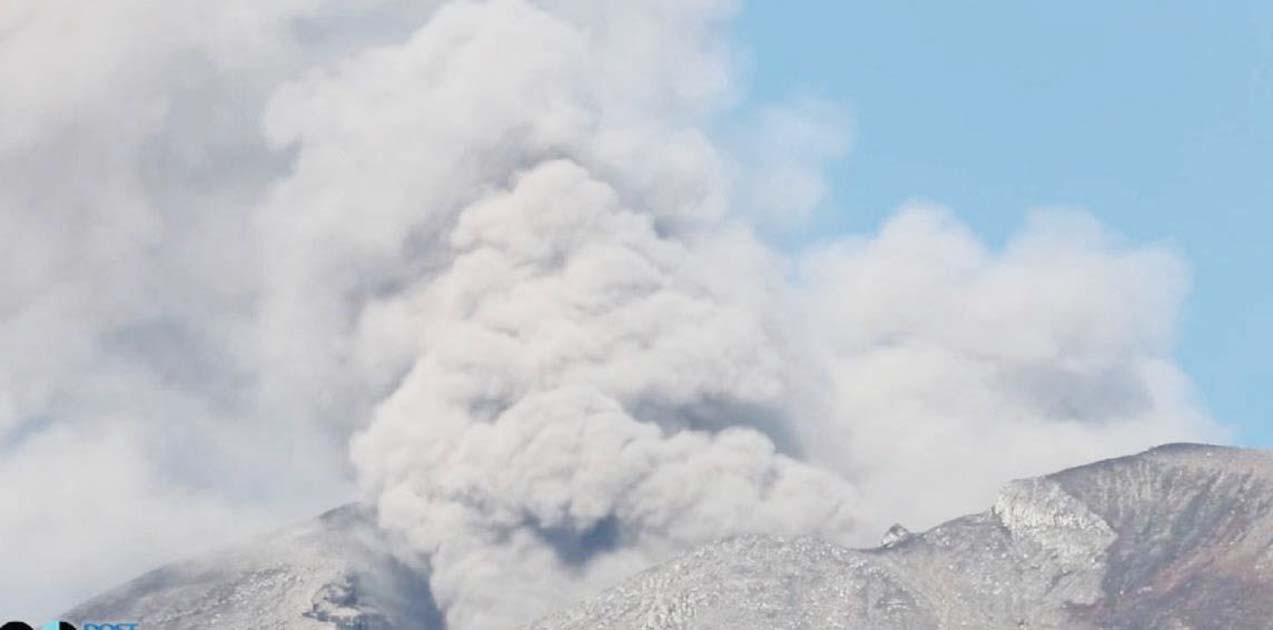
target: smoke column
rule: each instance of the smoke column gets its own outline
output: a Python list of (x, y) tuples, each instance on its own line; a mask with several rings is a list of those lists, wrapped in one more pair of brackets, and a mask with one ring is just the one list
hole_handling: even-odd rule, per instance
[[(876, 234), (846, 236), (794, 252), (768, 246), (765, 231), (799, 222), (822, 198), (822, 165), (845, 149), (843, 116), (822, 102), (774, 104), (739, 138), (718, 131), (740, 89), (726, 32), (733, 1), (496, 0), (421, 3), (296, 0), (267, 3), (121, 2), (88, 5), (48, 1), (5, 4), (0, 20), (0, 100), (0, 478), (0, 503), (27, 507), (0, 513), (0, 545), (20, 565), (36, 564), (9, 540), (40, 551), (46, 579), (72, 585), (57, 593), (17, 580), (0, 586), (51, 608), (143, 568), (360, 493), (425, 574), (453, 630), (513, 628), (696, 543), (738, 533), (810, 534), (849, 544), (871, 543), (893, 519), (918, 527), (985, 504), (1003, 480), (1172, 440), (1222, 438), (1171, 357), (1172, 333), (1188, 275), (1170, 250), (1121, 242), (1080, 212), (1038, 212), (1004, 248), (989, 249), (941, 207), (906, 206)], [(96, 527), (47, 526), (41, 517), (72, 505), (97, 512)], [(54, 483), (41, 472), (52, 465), (67, 472)]]

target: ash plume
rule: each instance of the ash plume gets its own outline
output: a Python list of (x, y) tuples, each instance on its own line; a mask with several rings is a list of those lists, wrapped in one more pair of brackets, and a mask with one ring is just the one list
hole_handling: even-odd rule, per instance
[[(1041, 212), (1003, 248), (989, 248), (942, 208), (905, 207), (875, 234), (845, 236), (793, 252), (768, 246), (762, 227), (799, 220), (823, 197), (822, 164), (844, 147), (842, 118), (804, 100), (768, 109), (757, 139), (720, 138), (717, 124), (741, 91), (726, 27), (735, 3), (722, 0), (361, 2), (355, 7), (326, 0), (226, 3), (128, 1), (89, 5), (43, 0), (0, 6), (0, 84), (16, 86), (0, 99), (0, 504), (26, 506), (0, 515), (0, 545), (22, 567), (40, 552), (43, 580), (3, 576), (0, 587), (47, 611), (118, 576), (337, 501), (356, 486), (428, 579), (451, 629), (512, 627), (697, 543), (739, 533), (812, 534), (847, 544), (875, 539), (897, 517), (917, 528), (986, 502), (1001, 481), (1171, 440), (1213, 439), (1224, 432), (1197, 404), (1171, 353), (1174, 319), (1188, 282), (1182, 263), (1166, 248), (1122, 243), (1080, 212)], [(100, 516), (93, 524), (46, 528), (42, 516), (72, 505)], [(726, 147), (781, 148), (763, 156), (732, 154)]]

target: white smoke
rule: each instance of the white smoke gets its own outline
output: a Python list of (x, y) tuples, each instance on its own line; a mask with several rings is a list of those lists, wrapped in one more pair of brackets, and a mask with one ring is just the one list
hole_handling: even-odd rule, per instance
[[(1043, 213), (1001, 251), (990, 250), (941, 209), (905, 208), (876, 235), (848, 237), (792, 255), (766, 246), (752, 224), (785, 226), (824, 199), (821, 163), (844, 149), (841, 117), (810, 101), (765, 112), (758, 133), (744, 141), (714, 137), (715, 122), (737, 95), (725, 25), (735, 7), (728, 0), (361, 2), (59, 2), (29, 0), (0, 6), (0, 86), (0, 148), (0, 506), (2, 556), (32, 572), (0, 576), (0, 590), (44, 613), (154, 563), (338, 500), (352, 478), (421, 565), (453, 629), (513, 627), (694, 543), (740, 532), (809, 533), (851, 543), (868, 542), (895, 518), (919, 526), (983, 505), (1001, 481), (1164, 441), (1223, 436), (1191, 399), (1189, 382), (1171, 360), (1173, 321), (1188, 280), (1170, 251), (1118, 242), (1080, 213)], [(50, 529), (48, 516), (69, 511), (99, 517)]]
[[(324, 0), (203, 2), (199, 0), (16, 0), (0, 3), (0, 507), (0, 554), (13, 569), (0, 574), (0, 617), (40, 619), (156, 564), (216, 546), (348, 499), (352, 491), (346, 457), (349, 433), (365, 412), (357, 370), (334, 370), (328, 344), (316, 344), (282, 368), (265, 360), (303, 345), (260, 325), (261, 306), (270, 290), (261, 271), (290, 259), (288, 252), (269, 250), (267, 235), (255, 225), (260, 200), (290, 168), (290, 154), (271, 150), (259, 130), (262, 110), (281, 82), (369, 46), (400, 42), (430, 11), (400, 2), (363, 2), (355, 9)], [(301, 377), (308, 368), (325, 371), (322, 382)]]

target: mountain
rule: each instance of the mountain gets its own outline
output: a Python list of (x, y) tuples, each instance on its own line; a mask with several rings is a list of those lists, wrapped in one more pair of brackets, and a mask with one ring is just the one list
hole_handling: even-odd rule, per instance
[(914, 630), (987, 629), (1273, 629), (1273, 454), (1199, 445), (1169, 445), (1135, 456), (1105, 461), (1007, 485), (989, 511), (953, 520), (919, 535), (895, 526), (878, 549), (851, 550), (815, 540), (745, 537), (713, 543), (641, 574), (585, 604), (532, 624), (531, 630), (830, 629)]
[(71, 621), (136, 621), (143, 630), (206, 630), (213, 627), (237, 630), (441, 630), (444, 626), (424, 579), (396, 559), (368, 509), (351, 504), (328, 512), (311, 521), (267, 536), (239, 548), (157, 569), (72, 609), (61, 617)]
[[(816, 540), (750, 536), (714, 542), (642, 573), (586, 602), (527, 626), (529, 630), (838, 630), (1067, 629), (1241, 630), (1273, 628), (1273, 453), (1202, 445), (1168, 445), (1131, 457), (1109, 460), (1007, 485), (987, 512), (959, 518), (919, 534), (894, 526), (877, 549), (852, 550)], [(159, 569), (70, 611), (66, 619), (140, 621), (142, 628), (173, 630), (218, 627), (240, 630), (441, 630), (444, 626), (423, 577), (397, 561), (366, 508), (348, 506), (228, 552)]]

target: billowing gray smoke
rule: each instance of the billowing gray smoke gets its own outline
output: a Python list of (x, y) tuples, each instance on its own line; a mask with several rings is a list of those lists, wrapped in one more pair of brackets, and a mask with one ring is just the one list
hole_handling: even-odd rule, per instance
[(379, 410), (369, 430), (355, 441), (355, 463), (380, 505), (383, 523), (402, 530), (432, 561), (435, 592), (457, 628), (505, 627), (547, 604), (576, 596), (575, 587), (611, 583), (679, 547), (734, 531), (815, 532), (837, 539), (852, 532), (850, 488), (842, 480), (778, 453), (773, 441), (760, 430), (766, 423), (783, 424), (791, 371), (761, 302), (713, 281), (712, 270), (752, 266), (754, 240), (710, 233), (686, 241), (658, 235), (654, 217), (623, 208), (619, 193), (573, 161), (554, 159), (519, 175), (508, 191), (495, 193), (464, 210), (450, 236), (448, 270), (404, 293), (394, 318), (414, 323), (409, 343), (418, 354), (411, 372)]
[[(839, 115), (810, 100), (771, 107), (743, 135), (722, 136), (716, 123), (739, 91), (724, 27), (735, 6), (726, 0), (503, 0), (439, 2), (288, 0), (267, 3), (134, 0), (94, 3), (24, 0), (0, 5), (0, 453), (0, 505), (0, 546), (16, 566), (40, 567), (0, 579), (37, 616), (144, 566), (340, 500), (355, 482), (430, 579), (452, 629), (503, 628), (590, 592), (693, 543), (741, 532), (810, 533), (849, 543), (874, 539), (893, 518), (917, 526), (983, 504), (1002, 480), (1169, 440), (1216, 438), (1220, 431), (1197, 406), (1170, 353), (1186, 273), (1169, 251), (1120, 243), (1079, 213), (1041, 213), (1000, 251), (989, 250), (941, 208), (907, 206), (876, 235), (843, 238), (794, 253), (771, 248), (756, 229), (795, 222), (822, 199), (821, 163), (844, 147)], [(94, 513), (50, 527), (49, 513)]]

